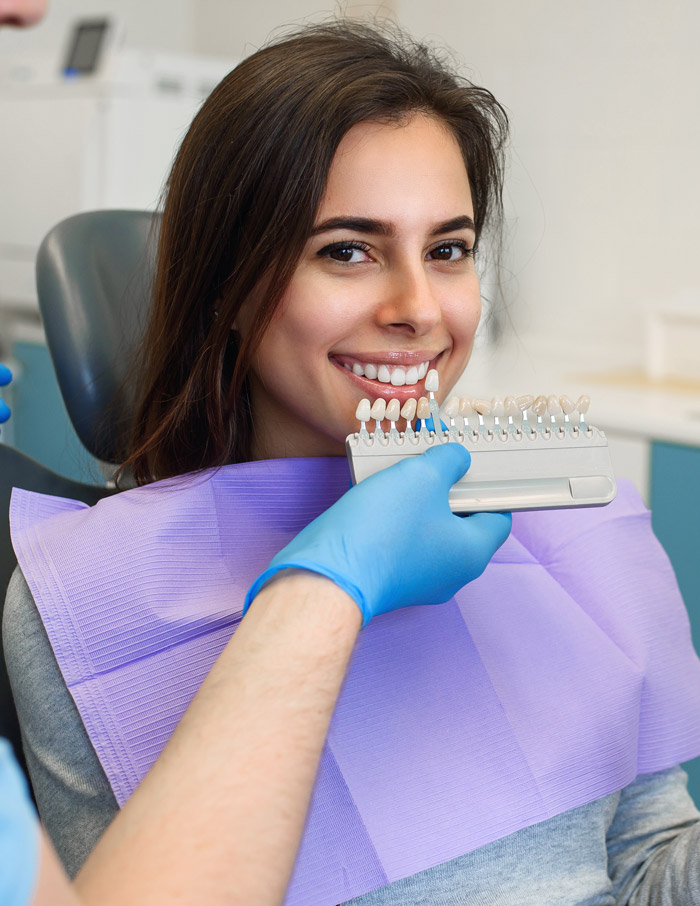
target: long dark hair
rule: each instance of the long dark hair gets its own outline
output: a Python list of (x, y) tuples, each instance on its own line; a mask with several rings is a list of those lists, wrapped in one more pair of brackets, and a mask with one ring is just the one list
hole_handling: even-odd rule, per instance
[[(458, 76), (432, 49), (409, 38), (397, 29), (345, 21), (307, 27), (275, 41), (244, 60), (214, 90), (198, 112), (180, 148), (168, 180), (160, 233), (151, 318), (143, 346), (139, 402), (119, 477), (130, 469), (137, 484), (248, 459), (251, 431), (246, 377), (253, 355), (292, 276), (310, 234), (336, 149), (349, 128), (364, 121), (401, 121), (417, 111), (439, 118), (452, 131), (462, 150), (473, 199), (477, 240), (488, 225), (500, 222), (504, 146), (507, 134), (507, 115), (491, 93)], [(244, 341), (231, 328), (244, 302), (254, 299), (255, 317)]]

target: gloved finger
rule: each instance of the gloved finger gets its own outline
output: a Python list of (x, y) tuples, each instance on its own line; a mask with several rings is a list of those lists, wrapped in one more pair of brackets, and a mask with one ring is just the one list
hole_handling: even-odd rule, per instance
[(437, 475), (439, 488), (444, 488), (446, 492), (467, 472), (471, 463), (471, 457), (469, 451), (460, 444), (448, 442), (434, 445), (414, 461), (424, 465), (429, 464), (435, 471)]
[(466, 534), (484, 543), (495, 552), (505, 541), (510, 533), (512, 525), (512, 513), (476, 513), (465, 517), (456, 517), (461, 519)]
[(0, 386), (4, 386), (10, 383), (12, 379), (12, 373), (7, 367), (0, 363)]
[(0, 398), (0, 423), (4, 423), (9, 419), (11, 412), (8, 406)]

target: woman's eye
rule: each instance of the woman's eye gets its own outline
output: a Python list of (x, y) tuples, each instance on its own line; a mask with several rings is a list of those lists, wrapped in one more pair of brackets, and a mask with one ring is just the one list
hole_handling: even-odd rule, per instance
[(338, 262), (346, 264), (353, 264), (360, 263), (367, 260), (369, 247), (362, 243), (348, 242), (339, 242), (326, 246), (317, 253), (319, 257), (326, 257)]
[(447, 261), (455, 261), (473, 256), (473, 249), (469, 248), (466, 243), (461, 241), (457, 242), (443, 243), (430, 250), (429, 254), (434, 260)]

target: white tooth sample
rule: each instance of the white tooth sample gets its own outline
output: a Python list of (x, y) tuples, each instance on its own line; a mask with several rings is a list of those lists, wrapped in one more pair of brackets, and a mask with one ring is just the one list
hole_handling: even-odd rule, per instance
[(369, 399), (366, 398), (361, 400), (357, 407), (355, 416), (358, 421), (367, 422), (371, 417), (371, 407)]
[(452, 419), (458, 414), (459, 406), (459, 398), (456, 396), (452, 396), (446, 401), (444, 408), (444, 412), (446, 416)]
[(491, 410), (491, 405), (489, 401), (484, 399), (474, 398), (476, 399), (472, 399), (471, 404), (474, 410), (481, 416), (490, 414)]
[(497, 397), (493, 397), (491, 401), (491, 410), (492, 414), (496, 417), (503, 417), (505, 414), (505, 410), (504, 403), (502, 399)]
[(546, 411), (547, 407), (547, 398), (543, 395), (538, 395), (535, 399), (532, 405), (532, 408), (536, 415), (539, 416), (543, 415)]
[(392, 398), (389, 402), (386, 407), (385, 417), (391, 422), (396, 422), (400, 416), (400, 403), (398, 399)]
[(574, 411), (575, 407), (571, 399), (566, 395), (562, 395), (559, 399), (560, 404), (563, 411), (566, 415), (570, 415)]
[(464, 417), (468, 418), (475, 414), (473, 407), (469, 398), (461, 398), (459, 405), (459, 414)]
[(511, 395), (505, 397), (504, 406), (505, 414), (509, 416), (514, 416), (519, 414), (520, 408), (515, 397)]
[(419, 369), (415, 366), (410, 366), (406, 372), (406, 376), (405, 381), (406, 384), (415, 384), (419, 379)]
[(428, 362), (423, 362), (418, 367), (418, 379), (421, 380), (424, 378), (427, 372), (429, 364)]
[(373, 380), (377, 378), (377, 368), (374, 364), (368, 363), (363, 366), (364, 376), (368, 378)]
[(386, 400), (383, 398), (377, 398), (371, 408), (370, 414), (372, 419), (379, 421), (384, 419), (386, 411)]
[(353, 373), (358, 376), (364, 376), (364, 370), (361, 364), (355, 362), (352, 367)]
[(349, 363), (344, 363), (344, 368), (348, 370), (353, 370)]
[(431, 417), (430, 408), (428, 399), (425, 397), (420, 397), (418, 401), (417, 406), (416, 414), (419, 419), (424, 420)]
[(425, 389), (430, 392), (437, 392), (439, 388), (439, 377), (438, 373), (436, 369), (432, 369), (427, 372), (425, 383)]
[(417, 402), (413, 396), (406, 401), (401, 409), (401, 416), (408, 421), (412, 421), (416, 414)]
[(584, 394), (578, 397), (576, 404), (576, 408), (578, 412), (582, 415), (588, 411), (590, 404), (590, 397)]
[(534, 397), (530, 395), (517, 396), (516, 401), (520, 410), (525, 411), (529, 409), (533, 405), (534, 401)]
[(560, 404), (559, 399), (556, 395), (550, 395), (547, 399), (547, 410), (550, 416), (554, 416), (558, 415), (562, 413), (562, 408)]
[(388, 366), (384, 365), (380, 365), (377, 371), (377, 379), (381, 382), (386, 383), (390, 383), (391, 377)]
[(405, 370), (401, 367), (396, 366), (391, 373), (391, 384), (394, 386), (403, 386), (406, 382), (406, 374)]

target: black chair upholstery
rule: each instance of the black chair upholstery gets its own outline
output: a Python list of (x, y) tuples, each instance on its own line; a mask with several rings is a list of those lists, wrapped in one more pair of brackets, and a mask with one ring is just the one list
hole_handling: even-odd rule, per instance
[[(128, 381), (133, 353), (145, 329), (154, 261), (158, 216), (144, 211), (107, 210), (79, 214), (62, 221), (49, 232), (39, 249), (36, 266), (38, 298), (48, 346), (61, 392), (71, 421), (82, 443), (91, 454), (106, 462), (117, 463), (118, 439), (129, 421), (133, 403), (133, 394)], [(106, 428), (102, 421), (111, 402), (109, 424)]]

